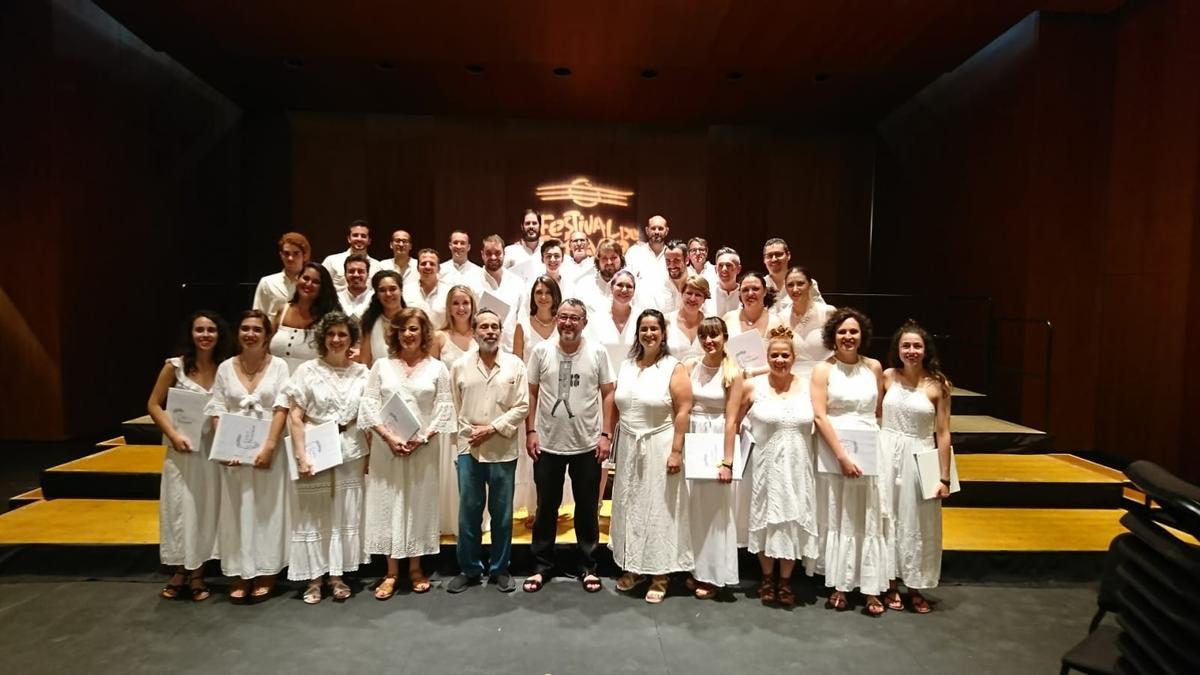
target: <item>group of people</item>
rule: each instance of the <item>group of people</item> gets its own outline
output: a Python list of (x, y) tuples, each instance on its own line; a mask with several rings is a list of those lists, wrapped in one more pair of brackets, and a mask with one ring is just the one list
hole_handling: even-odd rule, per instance
[[(386, 557), (388, 570), (373, 592), (381, 601), (394, 595), (407, 559), (407, 582), (418, 594), (431, 589), (420, 558), (439, 553), (441, 534), (456, 534), (459, 574), (444, 585), (455, 594), (487, 580), (506, 593), (517, 586), (509, 570), (514, 512), (529, 513), (535, 568), (521, 588), (535, 593), (558, 572), (573, 574), (588, 593), (602, 590), (596, 554), (600, 539), (599, 513), (610, 468), (614, 470), (609, 536), (619, 591), (630, 592), (647, 581), (646, 602), (663, 602), (671, 574), (682, 573), (695, 597), (708, 598), (739, 582), (738, 547), (757, 555), (762, 573), (758, 594), (764, 604), (792, 607), (795, 564), (824, 577), (831, 609), (848, 609), (850, 592), (860, 591), (868, 615), (903, 609), (902, 582), (917, 613), (932, 609), (921, 591), (937, 586), (941, 563), (941, 500), (950, 488), (949, 387), (928, 332), (912, 321), (895, 331), (885, 367), (861, 353), (872, 331), (869, 319), (854, 309), (829, 306), (806, 268), (791, 266), (787, 242), (770, 238), (763, 247), (764, 272), (743, 272), (738, 252), (722, 247), (711, 263), (705, 239), (673, 240), (661, 215), (647, 221), (644, 241), (628, 249), (607, 238), (594, 247), (581, 231), (563, 241), (541, 237), (540, 215), (526, 211), (519, 241), (507, 246), (498, 235), (483, 239), (481, 266), (469, 261), (469, 234), (452, 232), (446, 262), (431, 248), (411, 259), (412, 237), (403, 229), (391, 233), (392, 260), (369, 258), (370, 230), (362, 220), (350, 224), (347, 250), (314, 263), (305, 236), (288, 232), (278, 242), (283, 271), (263, 278), (233, 334), (213, 311), (190, 316), (180, 354), (166, 361), (147, 405), (168, 446), (160, 502), (161, 558), (176, 569), (162, 596), (206, 600), (205, 562), (218, 558), (235, 603), (267, 598), (285, 567), (289, 580), (305, 582), (304, 601), (345, 600), (353, 593), (342, 577), (377, 555)], [(219, 422), (226, 412), (271, 422), (251, 461), (208, 459)], [(172, 387), (207, 396), (204, 431), (191, 439), (177, 428), (165, 402)], [(314, 426), (336, 423), (342, 461), (316, 472), (304, 439)], [(690, 440), (704, 437), (723, 451), (709, 478), (686, 477), (684, 457)], [(574, 500), (575, 559), (559, 561), (555, 545), (560, 507), (567, 491)], [(727, 341), (752, 330), (762, 339), (765, 362), (739, 362)], [(940, 482), (933, 497), (919, 483), (916, 455), (936, 450)], [(405, 435), (388, 416), (396, 399), (420, 422), (418, 431)], [(869, 461), (844, 436), (868, 433)], [(485, 557), (481, 536), (490, 528), (491, 545)]]

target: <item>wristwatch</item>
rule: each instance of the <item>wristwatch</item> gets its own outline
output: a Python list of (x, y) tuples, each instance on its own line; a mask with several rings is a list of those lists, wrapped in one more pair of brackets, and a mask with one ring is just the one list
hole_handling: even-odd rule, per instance
[(952, 483), (951, 480), (947, 479), (940, 479), (940, 483), (946, 487), (950, 487)]
[(602, 432), (601, 431), (600, 436), (608, 439), (611, 440), (612, 438), (611, 434), (607, 432)]

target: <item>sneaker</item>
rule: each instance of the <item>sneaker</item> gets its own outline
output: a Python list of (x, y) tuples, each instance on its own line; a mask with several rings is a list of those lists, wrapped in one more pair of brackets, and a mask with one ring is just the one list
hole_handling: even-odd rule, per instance
[(516, 590), (516, 583), (508, 571), (504, 571), (492, 575), (490, 582), (493, 586), (494, 584), (500, 592), (508, 593)]
[(450, 593), (460, 593), (466, 590), (470, 586), (477, 585), (481, 582), (479, 577), (469, 577), (463, 574), (459, 574), (449, 581), (446, 586), (446, 590)]

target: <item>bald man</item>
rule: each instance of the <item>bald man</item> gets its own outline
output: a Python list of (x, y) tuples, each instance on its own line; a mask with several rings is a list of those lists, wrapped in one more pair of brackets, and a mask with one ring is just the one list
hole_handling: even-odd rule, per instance
[(665, 261), (666, 243), (668, 239), (669, 229), (666, 219), (660, 215), (650, 217), (644, 229), (645, 241), (632, 245), (625, 254), (626, 267), (638, 277), (638, 286), (657, 287), (667, 275)]

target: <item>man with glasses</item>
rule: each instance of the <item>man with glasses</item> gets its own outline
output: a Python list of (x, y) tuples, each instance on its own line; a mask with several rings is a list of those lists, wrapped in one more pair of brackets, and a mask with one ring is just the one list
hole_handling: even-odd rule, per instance
[(562, 266), (562, 274), (569, 284), (575, 285), (586, 275), (595, 269), (594, 262), (590, 254), (590, 242), (586, 234), (580, 230), (575, 230), (568, 235), (567, 242), (568, 253), (564, 260)]
[(537, 491), (537, 512), (533, 529), (531, 550), (535, 558), (535, 572), (526, 579), (523, 588), (526, 592), (538, 592), (558, 568), (555, 558), (555, 542), (565, 474), (570, 473), (575, 504), (573, 521), (580, 561), (578, 568), (579, 579), (587, 593), (601, 590), (595, 554), (599, 541), (598, 506), (601, 464), (609, 455), (616, 413), (613, 397), (615, 382), (606, 351), (601, 345), (588, 342), (583, 337), (588, 312), (580, 300), (570, 297), (562, 302), (556, 317), (558, 336), (539, 343), (532, 351), (527, 366), (530, 408), (526, 421), (526, 450), (534, 462), (534, 480)]
[(763, 250), (763, 261), (768, 273), (768, 277), (766, 281), (766, 286), (775, 290), (777, 294), (783, 293), (785, 288), (785, 280), (790, 261), (790, 251), (786, 242), (780, 238), (771, 238), (765, 242)]
[(688, 275), (699, 275), (704, 277), (709, 283), (710, 288), (714, 288), (718, 281), (715, 265), (707, 260), (709, 251), (707, 240), (701, 237), (693, 237), (687, 241)]

